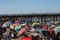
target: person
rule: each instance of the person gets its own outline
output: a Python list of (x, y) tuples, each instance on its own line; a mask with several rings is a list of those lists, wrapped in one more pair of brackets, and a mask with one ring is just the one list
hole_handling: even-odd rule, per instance
[(50, 28), (48, 30), (50, 33), (51, 36), (54, 31), (52, 28)]
[(3, 33), (6, 32), (6, 28), (8, 25), (7, 26), (8, 22), (5, 21), (2, 26), (2, 31)]
[(50, 26), (53, 28), (57, 27), (56, 26), (56, 24), (54, 23)]
[(14, 31), (15, 24), (13, 23), (11, 24), (10, 25), (10, 31)]
[(16, 21), (14, 29), (16, 33), (22, 28), (19, 22), (17, 21)]
[(31, 33), (32, 37), (32, 40), (38, 40), (39, 38), (39, 33), (38, 32), (36, 33)]
[(45, 24), (44, 23), (43, 29), (46, 30), (48, 29), (48, 26)]
[(7, 26), (6, 30), (7, 31), (3, 33), (3, 39), (6, 40), (11, 40), (12, 38), (11, 37), (11, 33), (9, 28)]
[(60, 40), (60, 32), (59, 32), (54, 36), (53, 40)]
[(60, 32), (58, 32), (57, 35), (57, 39), (60, 40)]
[(2, 40), (2, 35), (3, 35), (1, 26), (0, 29), (0, 40)]
[(16, 39), (18, 37), (16, 36), (20, 29), (22, 28), (19, 22), (17, 20), (15, 23), (14, 31), (14, 35)]

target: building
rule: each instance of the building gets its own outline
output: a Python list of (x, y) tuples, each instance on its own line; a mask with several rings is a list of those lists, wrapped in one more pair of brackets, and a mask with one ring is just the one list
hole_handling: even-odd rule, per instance
[(42, 24), (51, 22), (52, 21), (56, 21), (60, 22), (60, 13), (33, 13), (31, 14), (15, 14), (11, 15), (13, 14), (9, 14), (1, 15), (0, 19), (1, 18), (5, 18), (14, 19), (12, 20), (20, 19), (20, 20), (23, 24), (24, 22), (31, 23), (37, 21), (37, 22), (41, 22)]

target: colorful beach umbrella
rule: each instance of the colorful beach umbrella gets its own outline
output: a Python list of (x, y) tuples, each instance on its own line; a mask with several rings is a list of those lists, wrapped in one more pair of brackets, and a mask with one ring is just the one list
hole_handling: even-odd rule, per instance
[(22, 28), (18, 33), (17, 36), (21, 35), (22, 34), (28, 30), (26, 28)]
[(32, 25), (32, 26), (39, 25), (39, 23), (38, 22), (34, 22)]
[(24, 37), (20, 39), (18, 40), (32, 40), (32, 37)]

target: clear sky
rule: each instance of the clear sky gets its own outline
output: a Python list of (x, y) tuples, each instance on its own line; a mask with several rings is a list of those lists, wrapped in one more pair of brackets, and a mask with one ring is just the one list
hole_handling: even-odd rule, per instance
[(60, 0), (0, 0), (0, 13), (22, 13), (20, 12), (25, 13), (36, 13), (43, 12), (41, 13), (46, 12), (60, 12)]

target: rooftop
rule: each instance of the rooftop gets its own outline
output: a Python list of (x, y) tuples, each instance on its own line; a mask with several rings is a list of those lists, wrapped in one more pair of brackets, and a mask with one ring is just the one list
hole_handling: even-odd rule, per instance
[(20, 13), (20, 14), (15, 13), (13, 14), (0, 14), (0, 16), (35, 16), (46, 15), (60, 15), (60, 13), (24, 13), (26, 14), (22, 13), (24, 14)]

